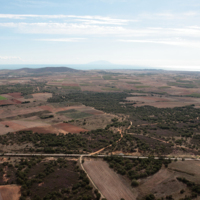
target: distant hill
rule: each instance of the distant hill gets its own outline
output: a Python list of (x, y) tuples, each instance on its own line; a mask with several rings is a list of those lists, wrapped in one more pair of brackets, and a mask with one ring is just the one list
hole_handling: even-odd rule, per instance
[(45, 67), (43, 68), (25, 68), (14, 70), (13, 71), (17, 73), (54, 73), (58, 72), (56, 73), (69, 72), (75, 72), (79, 71), (71, 68), (65, 67)]

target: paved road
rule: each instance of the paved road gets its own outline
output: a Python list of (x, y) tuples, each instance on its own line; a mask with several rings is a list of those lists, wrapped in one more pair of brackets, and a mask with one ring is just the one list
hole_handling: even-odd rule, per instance
[[(1, 157), (5, 157), (3, 156), (10, 157), (38, 157), (36, 156), (43, 157), (101, 157), (99, 158), (108, 157), (112, 156), (110, 155), (95, 155), (95, 156), (88, 154), (31, 154), (15, 153), (17, 154), (13, 153), (3, 153), (5, 154), (0, 154)], [(119, 155), (114, 155), (116, 156), (125, 157), (123, 158), (138, 159), (136, 158), (142, 159), (146, 159), (149, 157), (141, 156), (135, 156)], [(200, 161), (200, 159), (190, 158), (183, 158), (186, 160), (196, 160)], [(169, 159), (174, 160), (176, 159), (178, 160), (182, 160), (182, 158), (171, 158)], [(161, 157), (164, 159), (168, 159), (170, 158), (168, 157)], [(161, 159), (158, 157), (154, 157), (154, 159)]]

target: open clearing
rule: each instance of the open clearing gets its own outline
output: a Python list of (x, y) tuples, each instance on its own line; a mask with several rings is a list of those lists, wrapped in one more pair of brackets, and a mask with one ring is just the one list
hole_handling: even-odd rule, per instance
[(61, 129), (69, 133), (78, 133), (88, 131), (87, 129), (84, 129), (70, 124), (66, 123), (62, 123), (52, 126), (55, 127), (59, 129)]
[(21, 196), (20, 191), (20, 186), (12, 185), (8, 185), (4, 186), (0, 186), (0, 199), (5, 200), (19, 200), (20, 196)]
[(89, 160), (85, 160), (84, 164), (83, 165), (85, 169), (93, 181), (107, 200), (119, 200), (123, 198), (127, 200), (135, 200), (137, 195), (133, 193), (132, 189), (129, 185), (120, 175), (116, 174), (113, 170), (109, 168), (109, 166), (106, 162), (102, 161)]

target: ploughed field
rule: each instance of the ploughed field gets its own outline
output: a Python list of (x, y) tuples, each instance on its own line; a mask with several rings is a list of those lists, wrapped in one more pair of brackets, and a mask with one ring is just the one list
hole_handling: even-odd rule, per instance
[[(0, 114), (0, 135), (5, 134), (9, 132), (13, 132), (23, 130), (32, 130), (33, 132), (44, 133), (57, 133), (55, 134), (64, 133), (64, 134), (71, 133), (78, 133), (88, 131), (87, 125), (93, 118), (93, 116), (102, 120), (97, 126), (102, 128), (105, 127), (112, 117), (104, 114), (102, 111), (99, 111), (91, 107), (87, 107), (78, 103), (61, 104), (57, 103), (48, 103), (47, 99), (53, 96), (49, 93), (40, 93), (32, 94), (32, 98), (28, 99), (23, 99), (20, 93), (10, 93), (2, 96), (9, 98), (20, 98), (21, 103), (17, 105), (9, 105), (1, 107)], [(95, 122), (93, 126), (89, 125), (89, 129), (96, 129)], [(80, 124), (80, 126), (76, 126), (75, 124)], [(0, 102), (8, 100), (0, 100)], [(104, 118), (106, 122), (104, 124)], [(27, 102), (23, 104), (22, 102)], [(87, 124), (86, 120), (89, 122)]]
[[(146, 160), (133, 159), (133, 161), (124, 159), (119, 159), (120, 161), (121, 167), (124, 167), (124, 172), (121, 171), (120, 166), (111, 159), (112, 162), (108, 161), (109, 165), (104, 161), (95, 159), (85, 159), (83, 166), (95, 184), (105, 197), (110, 200), (115, 199), (147, 199), (152, 198), (159, 199), (163, 198), (166, 199), (170, 198), (177, 199), (185, 198), (185, 194), (189, 198), (199, 198), (200, 191), (199, 172), (200, 168), (199, 161), (174, 161), (170, 163), (161, 164), (158, 168), (158, 164), (163, 162), (162, 160), (158, 161), (151, 161), (150, 165), (157, 170), (149, 174), (148, 175), (147, 171), (145, 176), (142, 175), (146, 169), (147, 170), (152, 169), (144, 163), (150, 161)], [(118, 159), (116, 156), (116, 160)]]
[(136, 199), (136, 194), (133, 193), (132, 189), (128, 184), (125, 179), (113, 171), (106, 162), (102, 161), (94, 160), (88, 160), (86, 159), (83, 165), (85, 169), (95, 184), (107, 200), (114, 200), (123, 198), (127, 200), (131, 200)]

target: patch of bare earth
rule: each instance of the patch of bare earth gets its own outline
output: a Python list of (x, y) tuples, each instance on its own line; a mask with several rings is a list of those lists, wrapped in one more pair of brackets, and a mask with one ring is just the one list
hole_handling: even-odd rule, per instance
[(141, 198), (151, 193), (152, 193), (158, 198), (160, 198), (167, 195), (173, 195), (177, 193), (180, 193), (180, 190), (184, 188), (185, 190), (186, 186), (185, 187), (184, 184), (176, 180), (175, 174), (174, 173), (169, 171), (168, 169), (162, 168), (160, 171), (152, 176), (151, 176), (141, 182), (145, 181), (143, 182), (138, 188), (139, 195), (137, 196)]
[(26, 128), (26, 126), (21, 125), (11, 121), (4, 121), (0, 123), (6, 126), (7, 125), (8, 126), (15, 131), (18, 131), (22, 129)]
[(52, 97), (52, 94), (50, 93), (34, 93), (36, 94), (32, 94), (33, 98), (37, 100), (46, 101), (47, 99)]
[(4, 124), (0, 123), (0, 135), (3, 135), (8, 133), (9, 132), (13, 132), (14, 130), (12, 128), (8, 127), (7, 128)]
[(133, 193), (133, 190), (123, 177), (122, 177), (113, 171), (106, 162), (102, 161), (89, 160), (85, 160), (85, 161), (83, 165), (85, 169), (95, 184), (107, 200), (119, 200), (123, 198), (127, 200), (132, 200), (136, 199), (137, 195), (137, 193)]
[(20, 191), (20, 186), (14, 185), (7, 185), (5, 186), (0, 186), (0, 192), (2, 199), (3, 200), (19, 200), (20, 196), (21, 196)]
[(75, 133), (86, 132), (89, 130), (81, 128), (67, 123), (59, 123), (61, 124), (57, 124), (52, 127), (55, 127), (59, 129), (63, 130), (69, 133)]

